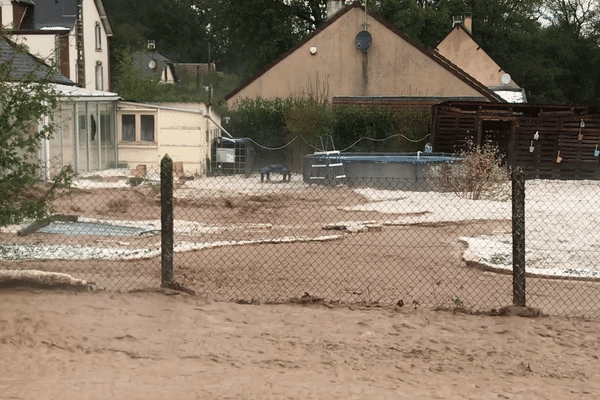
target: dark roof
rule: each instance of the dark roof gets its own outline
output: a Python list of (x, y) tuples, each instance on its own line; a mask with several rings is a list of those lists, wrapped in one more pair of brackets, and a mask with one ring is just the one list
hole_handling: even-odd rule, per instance
[(17, 51), (15, 43), (3, 37), (0, 37), (0, 66), (8, 63), (12, 63), (10, 74), (10, 79), (15, 81), (22, 80), (26, 75), (31, 74), (38, 80), (47, 80), (51, 82), (67, 85), (77, 85), (73, 81), (56, 71), (52, 71), (51, 67), (38, 58), (28, 53), (21, 53)]
[[(134, 65), (146, 75), (153, 75), (162, 73), (165, 67), (169, 67), (170, 68), (176, 82), (178, 80), (175, 71), (174, 65), (172, 61), (155, 51), (153, 52), (140, 52), (132, 53)], [(155, 61), (155, 67), (151, 68), (149, 65), (151, 61)]]
[(60, 27), (67, 28), (70, 30), (74, 29), (77, 17), (77, 0), (34, 0), (34, 18), (33, 29), (38, 30), (45, 28), (55, 28)]
[[(75, 27), (77, 19), (78, 8), (77, 7), (77, 0), (21, 0), (20, 2), (33, 6), (33, 23), (19, 30), (45, 30), (55, 28), (65, 28), (72, 31)], [(99, 13), (101, 21), (104, 26), (108, 36), (112, 36), (112, 32), (103, 6), (101, 0), (92, 0)]]
[(435, 51), (429, 51), (410, 39), (391, 24), (378, 15), (365, 8), (356, 0), (351, 6), (346, 7), (338, 12), (302, 41), (290, 49), (243, 84), (227, 95), (224, 99), (228, 100), (273, 67), (324, 30), (349, 11), (354, 8), (361, 8), (372, 18), (376, 20), (428, 57), (452, 73), (467, 84), (475, 89), (493, 102), (505, 102), (501, 97), (472, 77)]

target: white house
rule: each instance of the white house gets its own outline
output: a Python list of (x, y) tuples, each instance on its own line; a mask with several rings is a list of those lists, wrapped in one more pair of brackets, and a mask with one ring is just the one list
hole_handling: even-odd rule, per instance
[(109, 91), (110, 87), (109, 77), (110, 67), (109, 42), (112, 32), (101, 0), (0, 0), (0, 24), (12, 34), (12, 39), (28, 46), (30, 53), (57, 64), (61, 73), (75, 82), (77, 86), (91, 90)]
[(46, 123), (51, 118), (56, 125), (55, 134), (49, 139), (43, 141), (40, 158), (45, 168), (47, 179), (64, 165), (72, 165), (77, 172), (95, 171), (117, 166), (118, 152), (116, 130), (116, 112), (118, 95), (110, 92), (91, 90), (77, 87), (73, 81), (53, 70), (41, 60), (27, 53), (17, 52), (15, 43), (0, 36), (0, 64), (10, 63), (11, 67), (8, 81), (19, 81), (32, 78), (41, 82), (47, 82), (56, 93), (59, 99), (58, 108), (41, 123)]

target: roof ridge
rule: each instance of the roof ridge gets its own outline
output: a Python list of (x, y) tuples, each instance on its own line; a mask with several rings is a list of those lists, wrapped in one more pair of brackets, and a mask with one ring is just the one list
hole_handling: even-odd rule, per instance
[(387, 21), (380, 16), (367, 9), (356, 0), (352, 5), (346, 7), (335, 14), (318, 28), (309, 35), (259, 71), (241, 85), (225, 96), (225, 101), (230, 99), (294, 52), (339, 19), (355, 8), (360, 8), (373, 18), (418, 50), (435, 62), (444, 67), (449, 71), (489, 99), (504, 103), (504, 100), (474, 78), (442, 56), (438, 53), (427, 49), (412, 40)]

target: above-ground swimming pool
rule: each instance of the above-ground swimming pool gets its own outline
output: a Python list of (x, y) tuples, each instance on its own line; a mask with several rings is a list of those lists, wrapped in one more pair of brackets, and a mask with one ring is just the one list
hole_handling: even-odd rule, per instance
[(461, 158), (453, 154), (441, 153), (346, 153), (328, 152), (313, 154), (305, 156), (304, 180), (308, 183), (344, 183), (393, 189), (414, 190), (430, 190), (427, 180), (427, 174), (432, 172), (432, 168), (459, 162)]

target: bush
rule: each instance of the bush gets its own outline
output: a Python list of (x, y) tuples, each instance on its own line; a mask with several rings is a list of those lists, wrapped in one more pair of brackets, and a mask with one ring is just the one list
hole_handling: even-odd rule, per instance
[(466, 149), (460, 152), (461, 161), (457, 163), (434, 167), (428, 172), (427, 179), (430, 185), (436, 190), (453, 192), (460, 197), (475, 200), (508, 200), (510, 195), (509, 176), (507, 168), (502, 165), (502, 156), (499, 152), (498, 147), (490, 144), (479, 146), (469, 143)]

